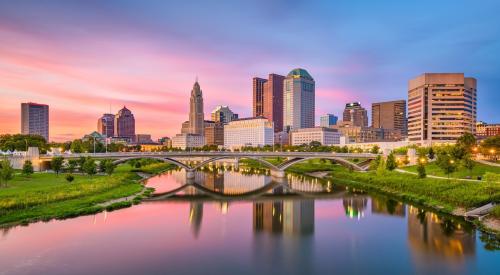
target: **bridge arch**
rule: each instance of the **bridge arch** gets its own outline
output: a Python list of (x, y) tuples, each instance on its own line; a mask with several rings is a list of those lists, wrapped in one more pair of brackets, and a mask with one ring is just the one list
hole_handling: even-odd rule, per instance
[(249, 156), (222, 156), (218, 157), (214, 157), (204, 161), (193, 167), (192, 170), (196, 170), (212, 162), (214, 162), (218, 160), (227, 159), (249, 159), (257, 161), (263, 164), (269, 168), (273, 170), (279, 170), (279, 168), (275, 165), (261, 158)]
[(351, 167), (356, 170), (359, 171), (364, 171), (366, 170), (362, 167), (343, 158), (331, 156), (332, 157), (324, 156), (314, 156), (312, 157), (298, 158), (294, 158), (283, 163), (278, 166), (279, 169), (283, 171), (295, 164), (306, 161), (314, 159), (325, 159), (332, 160), (346, 167)]
[(173, 164), (185, 169), (189, 171), (190, 169), (191, 171), (191, 167), (177, 160), (170, 158), (163, 157), (143, 156), (135, 156), (133, 157), (129, 157), (120, 159), (113, 161), (113, 164), (117, 165), (131, 160), (138, 159), (154, 159)]

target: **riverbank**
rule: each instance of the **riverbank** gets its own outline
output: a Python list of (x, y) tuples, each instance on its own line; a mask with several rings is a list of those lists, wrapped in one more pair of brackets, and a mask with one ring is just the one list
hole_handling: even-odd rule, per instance
[[(332, 164), (326, 161), (315, 160), (294, 165), (286, 171), (306, 175), (320, 175), (316, 172), (328, 172), (326, 176), (322, 173), (320, 178), (326, 179), (336, 183), (370, 192), (380, 193), (399, 200), (417, 204), (434, 210), (439, 212), (456, 216), (462, 216), (466, 211), (483, 205), (489, 202), (500, 202), (500, 183), (492, 183), (469, 181), (465, 181), (431, 178), (419, 179), (416, 175), (410, 174), (405, 174), (394, 171), (386, 171), (383, 176), (379, 176), (374, 172), (359, 172), (351, 171), (339, 165)], [(488, 231), (500, 236), (498, 217), (491, 215), (487, 223), (480, 223), (479, 225)], [(243, 165), (254, 167), (261, 167), (254, 161), (242, 160)]]
[(152, 192), (142, 184), (145, 178), (173, 168), (173, 165), (164, 163), (154, 163), (138, 168), (133, 168), (127, 164), (120, 165), (115, 169), (115, 173), (109, 176), (99, 175), (92, 176), (75, 174), (73, 183), (66, 182), (65, 174), (57, 175), (53, 173), (36, 173), (30, 176), (17, 175), (9, 182), (8, 187), (0, 188), (0, 226), (6, 226), (18, 224), (25, 224), (37, 221), (47, 221), (53, 219), (62, 219), (92, 214), (106, 210), (110, 211), (139, 203), (145, 195)]

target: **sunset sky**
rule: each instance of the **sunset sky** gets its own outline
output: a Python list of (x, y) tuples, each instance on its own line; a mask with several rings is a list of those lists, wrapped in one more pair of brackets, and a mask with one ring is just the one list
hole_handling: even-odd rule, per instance
[(114, 114), (125, 104), (135, 114), (137, 133), (150, 133), (154, 138), (179, 134), (181, 123), (188, 117), (189, 93), (197, 76), (204, 94), (206, 119), (215, 105), (228, 105), (242, 117), (251, 116), (252, 104), (252, 76), (267, 77), (268, 73), (286, 74), (295, 67), (305, 68), (316, 79), (316, 122), (324, 112), (340, 115), (346, 101), (359, 101), (369, 110), (372, 102), (395, 99), (407, 99), (407, 80), (425, 72), (461, 72), (478, 79), (478, 119), (490, 122), (500, 122), (500, 112), (497, 108), (500, 101), (500, 26), (498, 15), (500, 1), (412, 1), (334, 1), (315, 2), (298, 0), (264, 1), (91, 1), (0, 1), (0, 133), (18, 133), (20, 129), (20, 102), (30, 102), (50, 104), (50, 140), (59, 141), (78, 138), (95, 130), (97, 118), (111, 108)]

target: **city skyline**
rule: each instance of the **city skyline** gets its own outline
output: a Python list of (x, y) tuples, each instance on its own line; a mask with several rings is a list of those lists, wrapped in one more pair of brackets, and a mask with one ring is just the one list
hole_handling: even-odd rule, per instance
[[(325, 4), (298, 2), (286, 7), (288, 14), (278, 19), (269, 11), (283, 8), (282, 4), (272, 3), (265, 13), (255, 4), (240, 4), (231, 8), (225, 5), (208, 6), (204, 3), (166, 6), (161, 3), (144, 3), (123, 1), (118, 10), (107, 9), (111, 4), (91, 2), (71, 3), (48, 1), (42, 4), (28, 1), (24, 3), (0, 2), (0, 56), (3, 62), (0, 77), (0, 92), (3, 104), (0, 110), (0, 133), (20, 133), (19, 103), (34, 102), (50, 105), (50, 140), (61, 141), (79, 138), (95, 129), (96, 118), (108, 111), (110, 103), (114, 110), (124, 105), (134, 111), (138, 133), (151, 133), (154, 137), (173, 136), (190, 108), (186, 101), (193, 81), (198, 75), (206, 98), (205, 116), (218, 105), (227, 105), (243, 118), (252, 115), (252, 77), (274, 73), (284, 75), (291, 69), (299, 67), (308, 70), (316, 81), (316, 124), (324, 113), (340, 115), (346, 102), (359, 101), (367, 107), (376, 102), (406, 98), (408, 81), (424, 73), (462, 72), (478, 79), (478, 119), (493, 123), (500, 121), (500, 115), (493, 106), (500, 98), (500, 82), (495, 73), (500, 66), (493, 54), (499, 47), (493, 12), (499, 8), (493, 1), (475, 5), (469, 2), (459, 6), (448, 2), (433, 5), (437, 13), (420, 17), (405, 18), (406, 10), (425, 11), (425, 3), (409, 4), (367, 3), (368, 8), (361, 10), (350, 4)], [(458, 16), (466, 17), (470, 12), (484, 15), (473, 24), (452, 20), (453, 24), (442, 19)], [(248, 42), (260, 35), (265, 43), (257, 44)], [(189, 21), (188, 13), (197, 15), (198, 22)], [(217, 12), (219, 19), (211, 18), (211, 11)], [(234, 22), (236, 27), (228, 28), (227, 22)], [(296, 24), (296, 28), (282, 28), (290, 24)], [(402, 24), (394, 25), (393, 20), (400, 20)], [(237, 10), (245, 10), (245, 15)]]

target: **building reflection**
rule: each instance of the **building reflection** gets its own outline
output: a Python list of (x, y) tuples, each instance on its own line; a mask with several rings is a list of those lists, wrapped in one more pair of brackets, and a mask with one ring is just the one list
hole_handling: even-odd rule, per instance
[(442, 218), (433, 213), (429, 213), (412, 206), (408, 206), (408, 241), (413, 254), (416, 261), (423, 266), (427, 265), (437, 258), (459, 263), (463, 262), (467, 258), (475, 255), (475, 231), (467, 226), (453, 221), (447, 218)]
[[(201, 202), (190, 202), (189, 207), (189, 222), (191, 230), (195, 238), (198, 238), (199, 234), (200, 234), (203, 216), (203, 203)], [(201, 192), (194, 188), (189, 188), (187, 189), (186, 190), (186, 194), (189, 195), (195, 195)]]
[(367, 197), (354, 194), (353, 193), (352, 197), (347, 197), (343, 198), (343, 205), (345, 212), (346, 216), (350, 218), (355, 218), (360, 219), (364, 217), (364, 212), (367, 207), (367, 203), (368, 201)]
[(285, 200), (283, 201), (271, 201), (255, 203), (253, 205), (253, 227), (255, 233), (264, 232), (288, 235), (310, 235), (314, 233), (314, 200)]
[(371, 202), (371, 210), (373, 214), (378, 214), (396, 216), (405, 217), (406, 213), (406, 209), (404, 204), (400, 202), (388, 198), (376, 197), (372, 197)]

